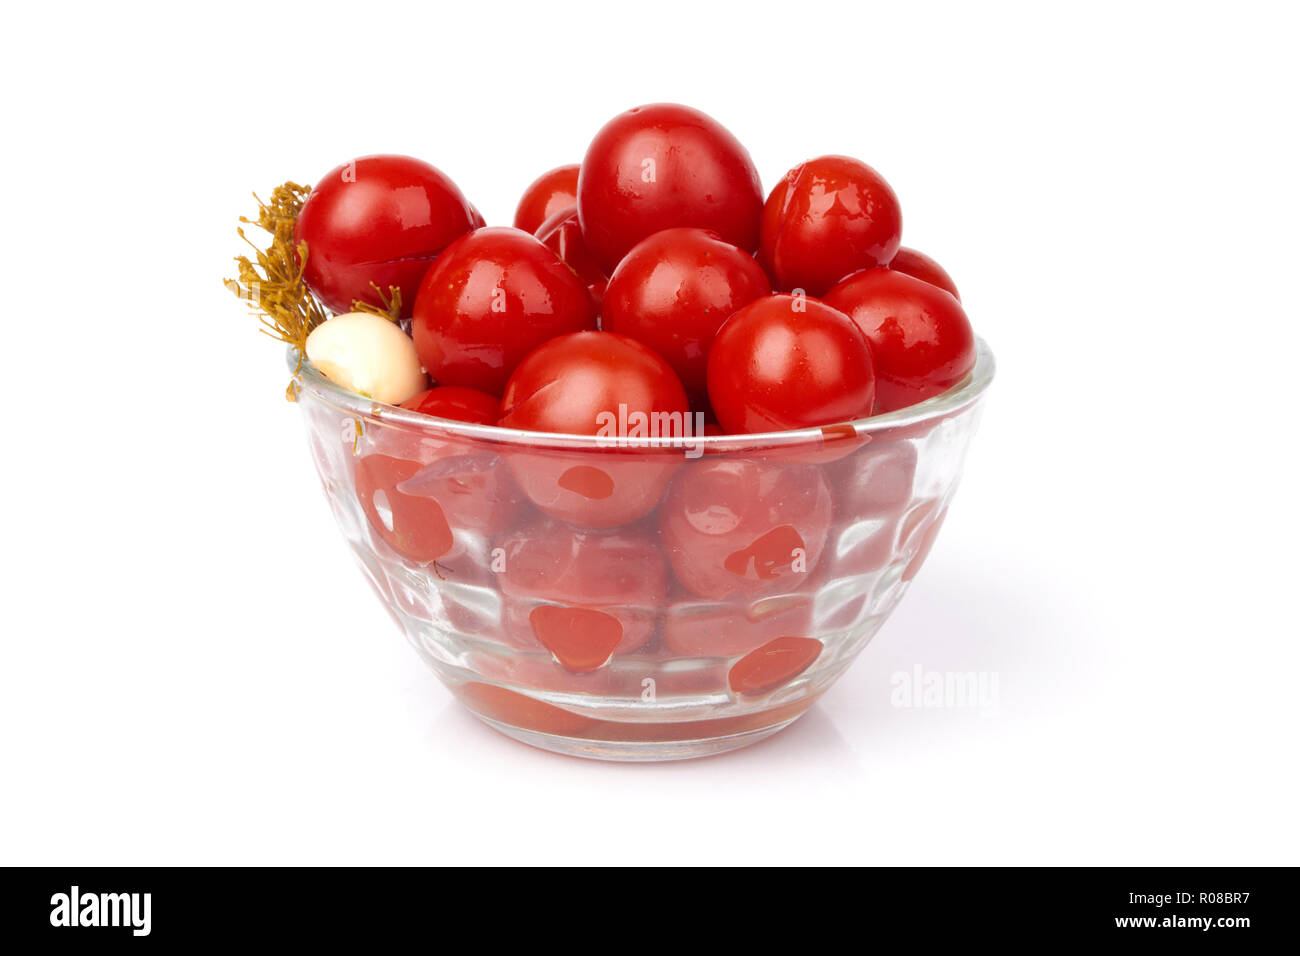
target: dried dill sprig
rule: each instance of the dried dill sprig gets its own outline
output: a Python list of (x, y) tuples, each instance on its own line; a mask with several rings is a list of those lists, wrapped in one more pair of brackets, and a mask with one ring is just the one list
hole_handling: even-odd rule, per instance
[[(312, 330), (328, 318), (328, 314), (303, 283), (303, 272), (309, 251), (306, 242), (293, 243), (294, 227), (310, 188), (289, 181), (272, 190), (269, 204), (254, 195), (260, 209), (256, 219), (240, 217), (242, 223), (258, 226), (271, 236), (271, 243), (263, 250), (248, 238), (242, 227), (238, 229), (239, 236), (253, 248), (255, 257), (236, 256), (238, 279), (227, 279), (224, 284), (248, 303), (250, 309), (261, 313), (262, 332), (297, 349), (300, 367), (307, 337)], [(285, 395), (291, 400), (295, 399), (292, 382)]]
[(362, 300), (353, 300), (353, 311), (373, 314), (394, 321), (398, 321), (400, 317), (402, 308), (402, 298), (400, 286), (389, 286), (387, 295), (375, 282), (370, 283), (383, 306), (377, 306)]

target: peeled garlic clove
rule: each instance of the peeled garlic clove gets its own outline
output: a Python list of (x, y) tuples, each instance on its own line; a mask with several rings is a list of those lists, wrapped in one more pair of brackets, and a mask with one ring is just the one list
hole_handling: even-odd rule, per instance
[(373, 314), (353, 311), (329, 319), (311, 332), (306, 341), (306, 354), (311, 363), (332, 382), (376, 401), (397, 405), (424, 390), (428, 385), (413, 342), (396, 323)]

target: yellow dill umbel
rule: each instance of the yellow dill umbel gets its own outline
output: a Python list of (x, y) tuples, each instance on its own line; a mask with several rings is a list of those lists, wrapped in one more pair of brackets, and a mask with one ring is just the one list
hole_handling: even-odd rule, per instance
[[(310, 251), (304, 241), (294, 245), (293, 236), (296, 221), (311, 187), (287, 182), (273, 189), (269, 203), (254, 195), (260, 209), (255, 220), (240, 216), (240, 223), (258, 226), (271, 236), (270, 244), (263, 250), (249, 239), (242, 227), (237, 230), (240, 236), (254, 251), (254, 257), (236, 256), (238, 278), (225, 280), (226, 287), (246, 301), (250, 309), (260, 314), (262, 332), (297, 349), (300, 367), (309, 333), (328, 318), (326, 311), (306, 287), (302, 275)], [(291, 400), (295, 398), (292, 382), (285, 396)]]

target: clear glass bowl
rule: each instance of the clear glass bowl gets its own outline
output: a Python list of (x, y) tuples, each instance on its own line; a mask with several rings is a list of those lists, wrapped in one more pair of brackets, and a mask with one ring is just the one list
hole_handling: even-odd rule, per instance
[(833, 427), (757, 435), (645, 440), (633, 429), (625, 440), (528, 432), (440, 420), (374, 402), (335, 386), (304, 361), (296, 385), (313, 458), (336, 519), (367, 578), (417, 651), (458, 698), (489, 726), (525, 743), (571, 755), (618, 760), (663, 760), (723, 753), (772, 735), (806, 711), (858, 654), (899, 601), (929, 551), (952, 499), (994, 365), (992, 354), (980, 340), (976, 366), (964, 381), (942, 395), (898, 412)]

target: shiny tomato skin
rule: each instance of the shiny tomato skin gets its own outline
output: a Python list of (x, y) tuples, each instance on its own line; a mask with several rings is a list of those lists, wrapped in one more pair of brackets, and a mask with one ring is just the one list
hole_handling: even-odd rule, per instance
[(661, 103), (634, 108), (613, 118), (596, 134), (583, 160), (579, 176), (577, 205), (584, 237), (606, 271), (611, 273), (623, 256), (639, 241), (666, 228), (688, 225), (712, 230), (729, 243), (749, 251), (757, 249), (763, 200), (759, 175), (747, 151), (729, 131), (707, 115), (685, 106)]
[(540, 224), (533, 234), (540, 240), (544, 240), (555, 228), (572, 217), (576, 220), (577, 212), (577, 205), (570, 205), (557, 210)]
[(961, 298), (955, 283), (945, 269), (933, 258), (919, 251), (906, 247), (901, 247), (889, 264), (889, 269), (907, 274), (941, 288), (959, 301)]
[(533, 235), (508, 227), (486, 227), (461, 237), (444, 251), (425, 275), (416, 297), (412, 330), (420, 361), (437, 384), (464, 386), (499, 395), (518, 363), (537, 346), (558, 335), (596, 327), (596, 312), (582, 281)]
[(597, 312), (601, 310), (608, 279), (600, 264), (588, 248), (583, 237), (577, 214), (576, 206), (569, 206), (558, 211), (546, 220), (535, 232), (536, 237), (554, 253), (585, 283)]
[(494, 395), (475, 389), (458, 386), (437, 386), (420, 393), (403, 403), (402, 408), (431, 416), (474, 424), (492, 425), (496, 423), (500, 400)]
[(397, 155), (374, 155), (360, 158), (331, 170), (313, 188), (303, 206), (295, 226), (295, 245), (305, 241), (308, 250), (303, 277), (309, 289), (334, 313), (352, 312), (354, 300), (383, 305), (371, 284), (375, 283), (387, 296), (390, 285), (401, 289), (404, 317), (410, 317), (420, 280), (430, 263), (449, 244), (473, 227), (474, 209), (453, 182), (436, 168), (415, 158)]
[[(356, 459), (356, 492), (374, 532), (402, 556), (420, 563), (452, 561), (458, 582), (468, 583), (467, 573), (480, 570), (487, 574), (482, 535), (494, 534), (512, 524), (524, 501), (504, 460), (489, 444), (446, 431), (394, 427), (367, 429), (359, 441), (365, 449)], [(436, 387), (409, 399), (403, 408), (456, 421), (487, 425), (495, 422), (495, 397), (459, 387)]]
[(975, 336), (962, 306), (953, 296), (934, 285), (901, 272), (880, 268), (850, 276), (828, 293), (825, 301), (849, 316), (870, 342), (876, 369), (877, 414), (910, 406), (947, 390), (964, 378), (976, 362)]
[(682, 452), (625, 452), (612, 449), (597, 456), (588, 451), (513, 448), (504, 455), (516, 484), (536, 509), (551, 517), (585, 528), (606, 529), (627, 525), (640, 519), (654, 510), (683, 461)]
[[(395, 491), (409, 500), (412, 507), (430, 508), (433, 504), (440, 509), (457, 544), (465, 545), (463, 531), (477, 534), (494, 533), (511, 524), (523, 502), (512, 476), (501, 456), (487, 453), (466, 443), (449, 442), (435, 452), (431, 460), (422, 464), (419, 471), (403, 477)], [(457, 580), (465, 584), (464, 575)]]
[(542, 644), (567, 669), (581, 673), (602, 667), (612, 653), (630, 651), (645, 643), (653, 634), (659, 611), (667, 596), (669, 575), (666, 561), (656, 541), (641, 528), (594, 531), (577, 529), (544, 517), (510, 531), (496, 542), (504, 568), (498, 579), (505, 602), (505, 619), (508, 636), (524, 646)]
[(617, 414), (621, 403), (629, 410), (652, 414), (658, 412), (688, 413), (688, 405), (682, 385), (669, 365), (648, 347), (626, 336), (608, 332), (584, 331), (553, 338), (532, 352), (517, 368), (503, 393), (499, 423), (503, 427), (581, 435), (595, 435), (600, 431), (603, 414)]
[[(492, 534), (511, 524), (523, 501), (502, 456), (480, 441), (453, 435), (393, 430), (376, 440), (379, 447), (396, 452), (418, 464), (417, 470), (402, 474), (394, 489), (411, 504), (428, 510), (421, 518), (427, 523), (434, 507), (440, 509), (454, 537), (466, 532)], [(495, 425), (499, 400), (495, 396), (473, 389), (456, 386), (438, 386), (416, 395), (401, 405), (405, 409), (439, 418), (480, 425)], [(363, 506), (373, 521), (376, 516), (372, 503), (363, 497)], [(397, 516), (392, 493), (387, 491), (395, 520)]]
[(658, 512), (662, 542), (680, 584), (692, 593), (715, 600), (774, 592), (791, 593), (805, 587), (823, 552), (831, 523), (833, 506), (830, 488), (820, 467), (777, 465), (748, 460), (719, 458), (692, 463), (680, 471)]
[(680, 227), (658, 232), (636, 244), (615, 269), (605, 293), (601, 322), (603, 329), (633, 337), (663, 356), (678, 374), (694, 406), (703, 407), (707, 400), (706, 378), (708, 355), (718, 330), (729, 317), (745, 305), (772, 292), (765, 273), (751, 255), (704, 229)]
[(791, 681), (813, 664), (820, 655), (824, 647), (821, 641), (813, 638), (786, 636), (774, 640), (753, 651), (731, 667), (728, 676), (728, 683), (734, 693), (741, 695), (759, 695), (768, 693)]
[(555, 168), (543, 174), (527, 187), (520, 200), (515, 213), (513, 225), (518, 229), (535, 234), (543, 222), (562, 209), (576, 206), (577, 186), (579, 165), (573, 164)]
[[(507, 386), (501, 404), (500, 426), (527, 430), (575, 434), (618, 436), (620, 406), (630, 415), (675, 414), (683, 427), (690, 408), (680, 382), (667, 363), (650, 349), (633, 339), (607, 332), (580, 332), (556, 338), (537, 349), (521, 363)], [(511, 452), (507, 460), (521, 489), (538, 509), (553, 517), (586, 527), (609, 528), (635, 521), (654, 509), (684, 458), (682, 449), (617, 448), (575, 451), (519, 448)]]
[(865, 269), (888, 264), (899, 250), (902, 228), (901, 207), (891, 187), (874, 169), (854, 159), (842, 156), (826, 156), (808, 161), (789, 171), (768, 197), (762, 213), (761, 256), (777, 288), (790, 291), (799, 289), (818, 297), (846, 275)]
[(707, 376), (710, 405), (726, 433), (738, 434), (829, 425), (870, 416), (875, 398), (875, 377), (871, 352), (861, 332), (846, 315), (815, 299), (779, 294), (755, 300), (732, 316), (717, 334), (709, 357)]
[(454, 547), (454, 534), (442, 505), (433, 498), (403, 493), (397, 488), (419, 473), (423, 466), (420, 461), (397, 458), (381, 454), (370, 454), (357, 459), (356, 484), (357, 497), (375, 533), (405, 558), (424, 565), (446, 556)]

